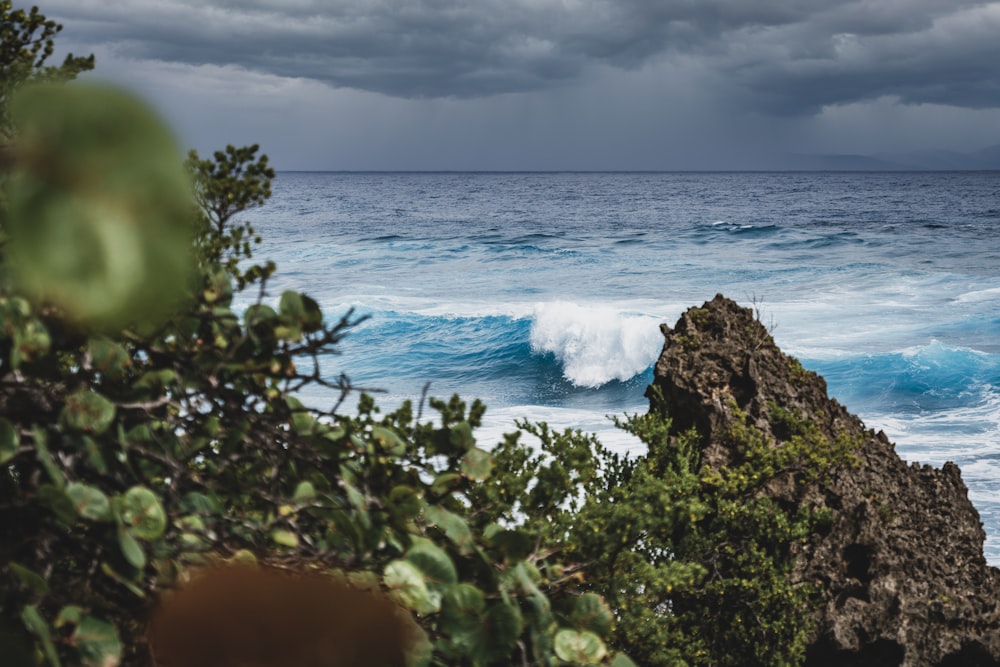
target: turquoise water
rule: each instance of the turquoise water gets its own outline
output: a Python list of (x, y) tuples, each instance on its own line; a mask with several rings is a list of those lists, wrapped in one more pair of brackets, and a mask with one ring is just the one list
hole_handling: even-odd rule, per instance
[[(633, 451), (639, 446), (612, 426), (606, 416), (645, 409), (643, 394), (663, 340), (657, 326), (720, 292), (746, 305), (758, 304), (780, 347), (826, 377), (831, 393), (872, 427), (884, 429), (905, 459), (938, 465), (950, 459), (959, 464), (988, 533), (987, 557), (1000, 564), (1000, 173), (529, 173), (505, 174), (281, 173), (270, 205), (251, 214), (266, 239), (258, 254), (276, 261), (280, 271), (269, 287), (273, 295), (290, 286), (313, 295), (331, 317), (351, 307), (370, 316), (325, 364), (331, 378), (345, 371), (356, 384), (385, 390), (379, 402), (389, 407), (418, 396), (428, 381), (431, 395), (481, 397), (489, 408), (480, 440), (496, 440), (519, 416), (595, 431), (612, 447)], [(333, 398), (317, 394), (306, 398), (320, 404)]]

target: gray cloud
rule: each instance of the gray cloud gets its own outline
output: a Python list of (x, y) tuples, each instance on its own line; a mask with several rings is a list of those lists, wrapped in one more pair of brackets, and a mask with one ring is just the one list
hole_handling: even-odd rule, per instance
[(972, 108), (1000, 108), (1000, 2), (961, 0), (511, 0), (286, 0), (279, 3), (256, 0), (134, 0), (125, 4), (98, 0), (49, 0), (44, 11), (71, 26), (76, 42), (106, 45), (121, 57), (191, 64), (232, 65), (284, 77), (299, 77), (400, 98), (480, 98), (503, 93), (535, 91), (587, 78), (599, 67), (634, 69), (674, 59), (695, 58), (715, 73), (721, 94), (736, 96), (742, 104), (780, 114), (812, 114), (825, 107), (892, 96), (904, 103), (941, 103)]
[[(729, 54), (720, 64), (742, 91), (766, 108), (781, 113), (813, 113), (825, 106), (892, 97), (905, 104), (942, 104), (970, 108), (1000, 108), (1000, 74), (994, 64), (1000, 60), (1000, 3), (966, 7), (954, 6), (952, 11), (918, 21), (911, 17), (907, 30), (889, 31), (879, 12), (866, 15), (831, 16), (829, 21), (790, 25), (773, 31), (770, 45), (758, 38), (738, 35), (733, 40), (742, 44), (743, 52)], [(792, 51), (796, 46), (814, 44), (812, 51)], [(896, 9), (902, 11), (904, 3), (898, 0)]]

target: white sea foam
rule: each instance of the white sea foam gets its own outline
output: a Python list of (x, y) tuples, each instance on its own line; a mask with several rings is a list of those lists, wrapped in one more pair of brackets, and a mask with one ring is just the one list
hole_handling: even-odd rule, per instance
[[(362, 295), (343, 297), (322, 305), (335, 313), (352, 306), (366, 312), (392, 312), (400, 314), (410, 313), (427, 317), (460, 318), (507, 317), (516, 320), (531, 318), (536, 314), (538, 303), (534, 301), (520, 300), (453, 300), (436, 297), (405, 296), (386, 294), (382, 295)], [(594, 308), (606, 307), (634, 314), (642, 314), (652, 317), (655, 312), (657, 322), (673, 322), (690, 304), (678, 302), (665, 303), (661, 300), (646, 298), (633, 298), (615, 302), (614, 307), (609, 304), (594, 304)]]
[(655, 360), (662, 345), (662, 335), (659, 330), (660, 318), (626, 313), (612, 307), (601, 305), (584, 305), (568, 302), (557, 301), (537, 304), (534, 310), (530, 339), (532, 350), (538, 354), (552, 353), (562, 365), (564, 376), (574, 384), (583, 387), (597, 387), (613, 380), (626, 380), (646, 370)]
[(1000, 300), (1000, 287), (990, 288), (966, 292), (959, 295), (955, 298), (955, 302), (964, 303), (973, 303), (985, 301)]

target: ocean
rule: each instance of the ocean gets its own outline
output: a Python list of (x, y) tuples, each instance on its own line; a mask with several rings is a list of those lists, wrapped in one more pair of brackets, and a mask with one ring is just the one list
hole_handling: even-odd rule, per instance
[[(830, 393), (872, 428), (885, 430), (904, 459), (939, 466), (950, 459), (958, 464), (987, 531), (986, 559), (1000, 566), (1000, 172), (904, 173), (285, 173), (278, 174), (270, 203), (248, 215), (264, 238), (255, 255), (279, 264), (267, 291), (276, 298), (286, 287), (304, 291), (319, 301), (330, 319), (351, 308), (368, 317), (324, 363), (331, 380), (344, 371), (356, 385), (382, 390), (375, 398), (385, 410), (419, 398), (426, 383), (431, 396), (481, 398), (488, 407), (479, 443), (492, 444), (520, 418), (595, 432), (612, 450), (639, 453), (642, 446), (614, 427), (609, 416), (646, 410), (643, 394), (663, 342), (658, 326), (719, 293), (759, 309), (780, 347), (826, 378)], [(334, 398), (317, 392), (303, 398), (327, 408)]]

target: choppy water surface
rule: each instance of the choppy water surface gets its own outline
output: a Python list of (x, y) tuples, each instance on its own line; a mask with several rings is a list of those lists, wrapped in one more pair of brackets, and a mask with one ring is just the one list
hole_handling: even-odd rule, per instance
[(385, 389), (384, 406), (417, 396), (428, 381), (433, 395), (484, 398), (490, 419), (480, 438), (495, 439), (519, 416), (598, 432), (606, 443), (626, 450), (637, 445), (611, 426), (605, 415), (644, 410), (643, 392), (663, 340), (656, 326), (721, 292), (748, 306), (756, 300), (781, 347), (827, 378), (831, 393), (872, 427), (884, 429), (905, 459), (938, 465), (949, 459), (958, 463), (988, 532), (987, 557), (1000, 565), (1000, 172), (984, 173), (438, 174), (282, 173), (270, 204), (252, 215), (266, 239), (259, 253), (280, 265), (271, 292), (294, 286), (316, 297), (331, 316), (352, 306), (371, 317), (342, 344), (342, 355), (327, 361), (331, 377), (345, 370), (357, 384)]

